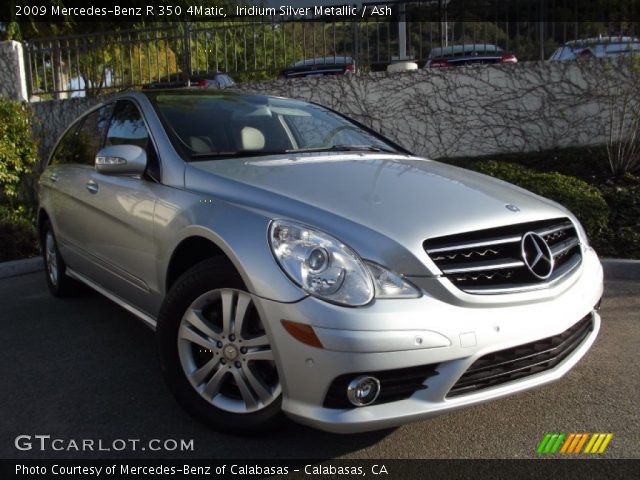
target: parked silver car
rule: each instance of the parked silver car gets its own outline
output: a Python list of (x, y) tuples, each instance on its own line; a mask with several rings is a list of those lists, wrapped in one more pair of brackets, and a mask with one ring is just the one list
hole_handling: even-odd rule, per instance
[(598, 37), (582, 39), (567, 42), (553, 53), (549, 59), (553, 61), (575, 60), (581, 58), (586, 58), (599, 57), (597, 58), (627, 56), (640, 54), (640, 39), (628, 36), (600, 36)]
[(529, 389), (559, 379), (585, 354), (596, 338), (601, 322), (596, 310), (602, 294), (602, 268), (577, 219), (563, 207), (505, 182), (415, 156), (338, 112), (302, 101), (225, 91), (155, 90), (123, 93), (83, 114), (61, 137), (40, 180), (39, 224), (49, 288), (55, 296), (71, 293), (77, 280), (99, 291), (155, 329), (166, 383), (179, 402), (192, 414), (219, 430), (245, 432), (272, 428), (285, 414), (299, 422), (334, 432), (354, 432), (391, 427)]

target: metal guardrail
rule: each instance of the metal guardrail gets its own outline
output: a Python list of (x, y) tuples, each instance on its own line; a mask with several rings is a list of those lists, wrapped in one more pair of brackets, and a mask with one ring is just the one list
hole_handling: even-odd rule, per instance
[[(394, 7), (393, 16), (379, 19), (372, 17), (360, 21), (271, 17), (238, 17), (216, 22), (178, 22), (150, 28), (28, 40), (25, 44), (25, 61), (30, 99), (66, 98), (70, 96), (89, 96), (158, 81), (177, 72), (201, 72), (226, 71), (237, 81), (276, 78), (281, 70), (298, 60), (334, 56), (354, 57), (359, 71), (382, 70), (391, 62), (405, 58), (415, 59), (422, 66), (432, 48), (462, 43), (494, 44), (516, 54), (519, 60), (539, 60), (547, 58), (553, 50), (566, 41), (601, 34), (620, 34), (610, 22), (603, 33), (601, 25), (582, 22), (541, 22), (541, 13), (535, 9), (523, 12), (516, 18), (496, 14), (495, 19), (485, 12), (483, 21), (451, 21), (446, 9), (449, 0), (412, 0), (403, 2), (379, 1), (362, 4), (360, 8), (389, 5)], [(633, 35), (639, 31), (637, 23), (626, 22), (624, 34)]]

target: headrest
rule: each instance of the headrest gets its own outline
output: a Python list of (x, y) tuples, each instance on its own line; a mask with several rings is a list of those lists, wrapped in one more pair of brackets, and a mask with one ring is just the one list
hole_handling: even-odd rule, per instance
[(265, 144), (265, 138), (263, 133), (259, 130), (253, 127), (246, 126), (242, 128), (241, 132), (242, 150), (260, 150), (264, 148)]

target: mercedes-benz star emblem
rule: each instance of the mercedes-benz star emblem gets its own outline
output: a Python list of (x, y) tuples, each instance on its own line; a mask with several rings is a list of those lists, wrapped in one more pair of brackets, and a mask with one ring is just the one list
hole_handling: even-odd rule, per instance
[(543, 280), (550, 277), (554, 266), (554, 259), (550, 248), (546, 241), (539, 235), (533, 232), (528, 232), (523, 237), (521, 241), (521, 246), (522, 258), (529, 271), (537, 278)]

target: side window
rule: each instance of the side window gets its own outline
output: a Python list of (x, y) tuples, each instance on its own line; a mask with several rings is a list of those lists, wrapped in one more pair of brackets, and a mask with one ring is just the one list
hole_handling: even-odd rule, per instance
[(74, 164), (93, 165), (95, 156), (102, 145), (108, 120), (114, 104), (109, 104), (85, 116), (79, 120), (72, 126), (61, 140), (56, 149), (52, 158), (52, 164), (56, 165), (63, 164)]
[(68, 130), (59, 142), (52, 156), (51, 161), (51, 165), (59, 165), (71, 163), (75, 153), (76, 142), (75, 141), (75, 135), (79, 126), (82, 122), (82, 119), (75, 122)]
[(146, 175), (157, 181), (160, 179), (160, 171), (158, 158), (141, 114), (135, 104), (130, 101), (122, 100), (117, 102), (108, 130), (106, 140), (106, 145), (135, 145), (140, 147), (146, 151), (147, 155), (147, 170)]
[(112, 106), (108, 105), (86, 116), (76, 134), (76, 140), (78, 152), (72, 162), (76, 163), (93, 166), (95, 161), (96, 154), (102, 146), (104, 139), (105, 132)]

